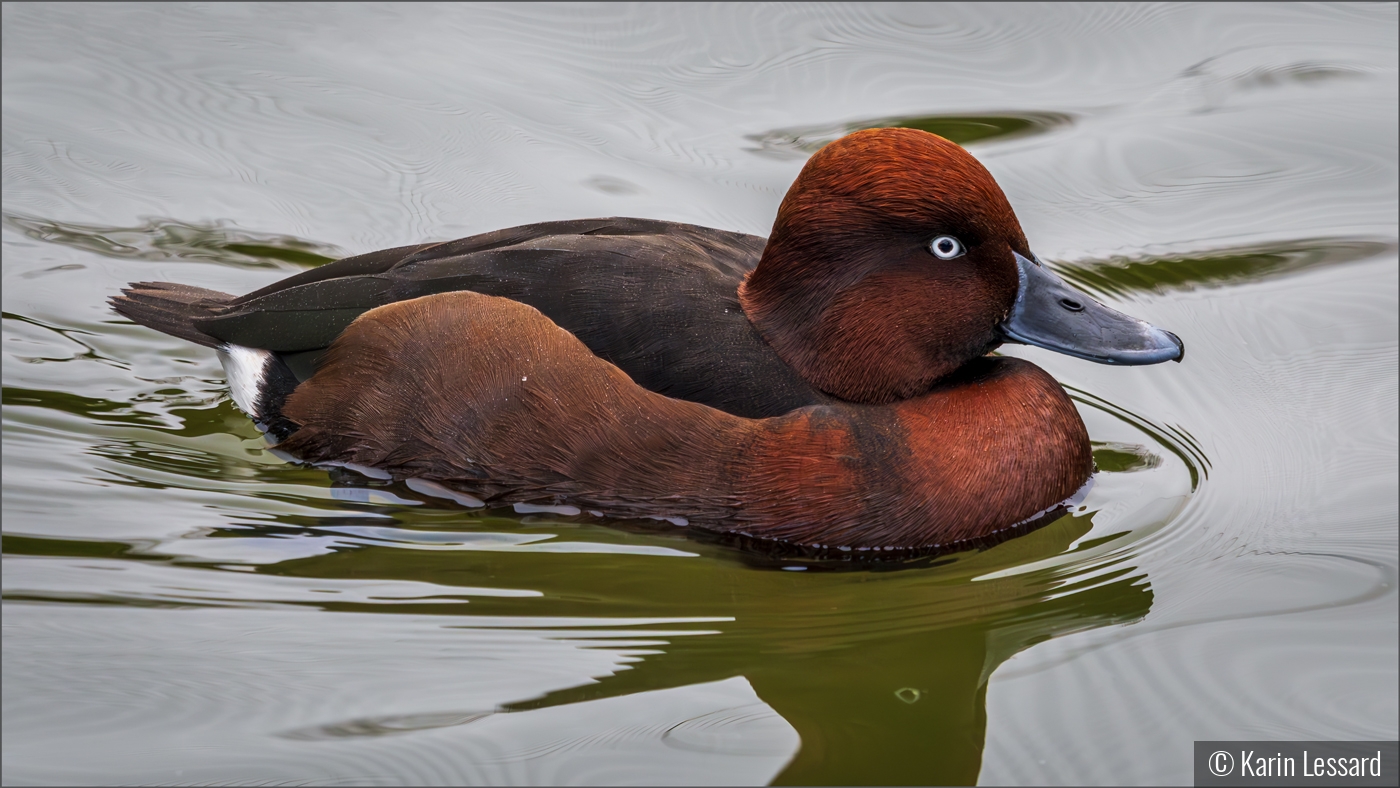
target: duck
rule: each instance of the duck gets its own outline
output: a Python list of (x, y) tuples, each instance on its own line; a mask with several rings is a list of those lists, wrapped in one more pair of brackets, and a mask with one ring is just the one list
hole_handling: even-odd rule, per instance
[(347, 465), (391, 479), (427, 484), (482, 504), (551, 507), (621, 519), (659, 519), (756, 543), (831, 551), (930, 551), (977, 543), (1011, 532), (1080, 491), (1095, 472), (1086, 428), (1065, 391), (1046, 371), (1023, 359), (989, 355), (1005, 342), (1028, 344), (1104, 364), (1137, 365), (1182, 360), (1185, 346), (1177, 335), (1110, 308), (1062, 280), (1032, 253), (1011, 205), (991, 174), (966, 149), (921, 129), (885, 128), (856, 132), (830, 143), (810, 158), (781, 202), (769, 238), (673, 222), (627, 218), (548, 222), (343, 258), (239, 297), (182, 283), (137, 282), (110, 300), (116, 312), (140, 324), (217, 350), (234, 399), (291, 458), (318, 465)]

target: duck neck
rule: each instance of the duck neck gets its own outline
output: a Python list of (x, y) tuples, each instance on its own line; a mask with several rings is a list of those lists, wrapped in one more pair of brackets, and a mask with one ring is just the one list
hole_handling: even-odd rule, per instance
[(736, 496), (748, 504), (736, 516), (738, 530), (748, 535), (806, 545), (916, 549), (973, 541), (992, 536), (1069, 498), (1089, 477), (1093, 470), (1088, 436), (1074, 406), (1060, 386), (1046, 372), (1020, 359), (993, 358), (976, 360), (926, 394), (888, 407), (852, 404), (800, 409), (777, 419), (749, 423), (754, 434), (732, 479)]
[(831, 245), (817, 253), (778, 235), (776, 228), (759, 264), (739, 286), (738, 299), (749, 321), (783, 361), (816, 388), (835, 397), (857, 403), (886, 404), (918, 396), (974, 358), (990, 352), (999, 344), (991, 323), (969, 340), (961, 327), (978, 319), (977, 314), (962, 315), (959, 301), (928, 287), (927, 279), (908, 268), (884, 265), (884, 260), (862, 260), (871, 254), (853, 243), (847, 252)]

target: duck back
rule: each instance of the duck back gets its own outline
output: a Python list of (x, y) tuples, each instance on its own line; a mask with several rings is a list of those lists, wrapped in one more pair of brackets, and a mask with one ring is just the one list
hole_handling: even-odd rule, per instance
[[(272, 351), (299, 382), (310, 378), (323, 361), (325, 350), (355, 318), (372, 308), (443, 292), (468, 291), (506, 298), (530, 305), (579, 339), (594, 354), (624, 371), (642, 388), (746, 417), (773, 416), (802, 406), (830, 401), (781, 360), (745, 316), (736, 295), (741, 280), (758, 262), (764, 246), (763, 238), (679, 223), (634, 219), (600, 219), (532, 224), (438, 244), (401, 247), (348, 258), (285, 279), (239, 298), (201, 290), (198, 300), (166, 283), (138, 283), (113, 302), (119, 312), (143, 324), (212, 346), (231, 345)], [(182, 296), (178, 310), (161, 300)]]

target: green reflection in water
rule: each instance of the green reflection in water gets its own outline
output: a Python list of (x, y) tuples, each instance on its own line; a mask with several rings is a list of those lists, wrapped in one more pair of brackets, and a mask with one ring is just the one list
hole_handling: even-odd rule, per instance
[[(112, 542), (92, 540), (57, 539), (15, 534), (2, 534), (0, 538), (4, 555), (42, 556), (47, 557), (109, 558), (115, 559), (165, 561), (171, 560), (168, 556), (155, 556), (144, 554), (141, 549), (127, 542)], [(12, 598), (7, 593), (6, 598)]]
[(780, 129), (745, 137), (758, 145), (750, 151), (767, 156), (781, 158), (805, 158), (836, 139), (856, 131), (873, 128), (911, 128), (930, 132), (962, 145), (1016, 138), (1045, 133), (1070, 124), (1073, 117), (1065, 113), (1042, 112), (977, 115), (941, 115), (888, 117), (809, 127)]
[(894, 118), (868, 124), (854, 124), (848, 127), (852, 131), (868, 128), (885, 127), (899, 127), (923, 130), (943, 137), (961, 145), (966, 145), (978, 142), (1044, 133), (1056, 128), (1068, 125), (1071, 121), (1070, 116), (1060, 113), (1030, 113), (1018, 115), (983, 116), (938, 116)]
[(289, 263), (297, 266), (314, 267), (345, 257), (344, 252), (334, 247), (284, 235), (255, 233), (228, 227), (221, 222), (194, 224), (165, 219), (148, 219), (142, 224), (130, 227), (115, 227), (59, 222), (15, 214), (7, 213), (3, 215), (3, 223), (32, 239), (85, 250), (109, 257), (158, 261), (182, 259), (206, 261), (251, 268), (276, 268), (278, 263)]
[[(253, 486), (240, 492), (270, 500), (288, 500), (288, 484), (323, 488), (328, 485), (325, 470), (286, 462), (265, 453), (263, 437), (250, 420), (233, 406), (224, 393), (202, 401), (185, 389), (171, 388), (136, 396), (127, 403), (66, 392), (4, 386), (3, 393), (7, 425), (29, 424), (70, 429), (76, 423), (92, 434), (88, 454), (115, 462), (117, 468), (125, 466), (154, 472), (159, 479), (178, 480), (182, 489), (208, 490), (211, 482), (231, 482)], [(173, 485), (148, 478), (152, 474), (126, 473), (98, 464), (105, 483), (159, 490)], [(136, 408), (141, 402), (158, 408), (167, 418)], [(52, 414), (64, 414), (78, 419), (56, 422)], [(326, 509), (339, 509), (342, 502), (325, 502)]]
[(1105, 260), (1052, 264), (1053, 268), (1066, 279), (1090, 291), (1123, 297), (1136, 292), (1162, 293), (1240, 284), (1307, 270), (1369, 259), (1396, 252), (1396, 243), (1392, 240), (1357, 238), (1323, 238), (1263, 245), (1238, 247), (1206, 252), (1150, 257), (1116, 257)]
[[(581, 702), (744, 675), (762, 698), (799, 731), (804, 744), (780, 784), (971, 784), (981, 768), (987, 679), (1004, 660), (1037, 642), (1075, 631), (1138, 620), (1150, 610), (1153, 595), (1142, 572), (1123, 564), (1084, 582), (1054, 569), (977, 580), (981, 575), (1060, 554), (1090, 529), (1089, 518), (1069, 516), (1022, 538), (927, 569), (892, 572), (786, 572), (752, 568), (731, 551), (669, 535), (620, 532), (590, 524), (536, 523), (579, 542), (609, 541), (685, 548), (700, 558), (568, 553), (539, 554), (504, 550), (411, 550), (384, 544), (344, 543), (331, 552), (259, 566), (256, 572), (294, 579), (427, 582), (442, 588), (500, 585), (542, 592), (535, 598), (473, 597), (469, 603), (379, 605), (362, 602), (300, 602), (321, 609), (419, 616), (465, 614), (499, 618), (516, 627), (533, 616), (602, 618), (730, 618), (734, 621), (699, 625), (715, 635), (671, 638), (630, 667), (600, 681), (513, 704), (498, 713)], [(12, 554), (122, 558), (141, 558), (143, 546), (112, 542), (79, 542), (6, 535), (3, 548)], [(295, 537), (315, 531), (286, 523), (268, 528), (228, 528), (222, 536), (241, 538)], [(397, 528), (441, 527), (441, 521), (405, 507), (392, 513)], [(489, 518), (458, 517), (454, 529), (499, 525)], [(89, 601), (149, 606), (160, 602), (142, 599)], [(480, 710), (444, 711), (447, 717), (479, 715)], [(316, 735), (338, 736), (334, 722)], [(326, 518), (321, 528), (335, 530), (337, 518)], [(202, 562), (178, 559), (192, 569)]]
[(1160, 467), (1161, 459), (1141, 446), (1111, 442), (1093, 442), (1093, 457), (1096, 468), (1102, 472), (1124, 473)]
[(533, 708), (739, 675), (747, 676), (757, 693), (800, 732), (803, 744), (798, 756), (777, 781), (782, 784), (972, 784), (980, 769), (985, 726), (985, 696), (988, 676), (1007, 658), (1035, 643), (1073, 631), (1140, 619), (1150, 609), (1152, 596), (1144, 578), (1125, 567), (1122, 577), (1076, 592), (1055, 589), (1060, 579), (1051, 571), (976, 581), (979, 573), (1059, 554), (1088, 529), (1087, 519), (1068, 517), (1040, 531), (944, 567), (904, 572), (806, 574), (716, 569), (706, 562), (673, 562), (671, 582), (660, 588), (638, 585), (637, 593), (658, 593), (672, 614), (729, 614), (737, 620), (717, 636), (684, 640), (633, 668), (596, 684), (565, 690), (515, 708)]

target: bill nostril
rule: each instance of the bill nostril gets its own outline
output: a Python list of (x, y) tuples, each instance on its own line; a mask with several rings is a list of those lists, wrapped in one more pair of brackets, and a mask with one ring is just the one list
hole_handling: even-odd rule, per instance
[(1066, 309), (1073, 312), (1080, 312), (1085, 308), (1083, 304), (1070, 298), (1060, 298), (1059, 303)]

